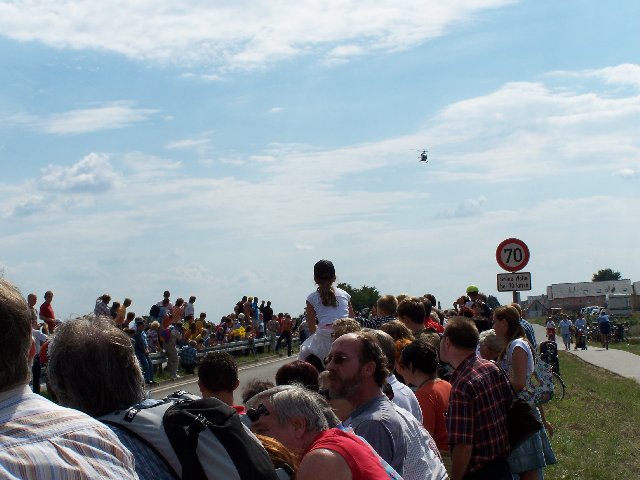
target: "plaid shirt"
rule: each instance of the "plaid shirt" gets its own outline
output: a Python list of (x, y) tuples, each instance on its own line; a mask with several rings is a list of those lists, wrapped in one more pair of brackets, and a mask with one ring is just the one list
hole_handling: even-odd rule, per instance
[(197, 352), (196, 348), (189, 346), (185, 346), (180, 351), (179, 355), (184, 365), (191, 365), (196, 363)]
[(471, 457), (465, 474), (471, 474), (489, 462), (508, 456), (509, 446), (506, 415), (512, 399), (512, 391), (508, 380), (494, 363), (472, 354), (458, 366), (451, 378), (451, 390), (447, 415), (447, 423), (450, 447), (461, 444), (473, 446)]
[(376, 317), (364, 318), (360, 319), (361, 326), (364, 328), (379, 329), (382, 325), (391, 321), (395, 320), (395, 317), (391, 316), (385, 316), (381, 317)]

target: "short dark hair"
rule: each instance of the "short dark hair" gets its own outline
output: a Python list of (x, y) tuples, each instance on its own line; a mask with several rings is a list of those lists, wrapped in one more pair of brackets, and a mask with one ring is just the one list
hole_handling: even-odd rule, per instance
[(281, 366), (276, 373), (275, 379), (276, 381), (276, 385), (286, 385), (299, 384), (307, 388), (316, 392), (319, 391), (319, 381), (318, 379), (319, 373), (315, 367), (306, 361), (299, 360), (295, 360)]
[(268, 390), (275, 386), (271, 381), (262, 380), (254, 378), (247, 382), (242, 391), (242, 401), (245, 405), (247, 401), (260, 392)]
[(202, 359), (198, 368), (198, 376), (200, 384), (211, 392), (227, 392), (235, 390), (238, 380), (238, 368), (235, 359), (228, 352), (217, 352), (213, 351), (206, 354)]
[(397, 311), (397, 317), (406, 317), (415, 324), (424, 324), (425, 318), (426, 317), (424, 304), (418, 297), (407, 297), (399, 303)]
[(31, 332), (31, 323), (26, 302), (16, 287), (6, 280), (0, 278), (0, 330), (2, 334), (0, 338), (0, 392), (12, 386), (22, 382), (27, 384), (30, 373), (29, 356), (32, 341)]
[(400, 358), (400, 363), (405, 367), (410, 368), (414, 368), (424, 373), (431, 375), (435, 375), (437, 372), (439, 359), (437, 350), (430, 342), (420, 336), (419, 338), (414, 341), (403, 349)]
[(424, 307), (425, 313), (425, 318), (430, 316), (432, 309), (433, 305), (429, 298), (425, 297), (424, 296), (421, 300)]
[(449, 318), (443, 335), (448, 338), (454, 346), (464, 349), (474, 350), (477, 348), (479, 341), (479, 332), (473, 321), (465, 317), (455, 316)]

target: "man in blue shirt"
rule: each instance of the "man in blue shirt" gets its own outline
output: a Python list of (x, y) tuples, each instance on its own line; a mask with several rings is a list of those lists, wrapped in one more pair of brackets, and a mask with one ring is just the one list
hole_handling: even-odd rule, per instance
[(153, 365), (149, 356), (149, 350), (146, 333), (144, 329), (145, 327), (145, 320), (139, 316), (135, 321), (136, 327), (136, 331), (133, 337), (134, 348), (136, 357), (140, 363), (145, 381), (146, 384), (158, 384), (154, 381), (153, 374), (154, 374)]
[(599, 329), (603, 339), (603, 346), (608, 351), (609, 340), (609, 336), (611, 332), (611, 325), (609, 317), (606, 313), (606, 311), (602, 310), (599, 317), (597, 319)]

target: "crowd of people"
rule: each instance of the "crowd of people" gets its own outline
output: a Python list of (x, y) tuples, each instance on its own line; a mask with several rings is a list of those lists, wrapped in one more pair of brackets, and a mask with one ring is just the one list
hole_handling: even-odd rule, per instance
[[(515, 395), (524, 389), (533, 371), (537, 343), (531, 325), (523, 318), (517, 304), (490, 309), (478, 287), (471, 284), (449, 310), (441, 310), (434, 296), (382, 295), (365, 316), (354, 313), (349, 294), (335, 286), (336, 272), (329, 260), (321, 260), (313, 267), (317, 289), (308, 294), (304, 324), (294, 321), (289, 314), (274, 314), (270, 303), (245, 296), (217, 326), (207, 321), (205, 313), (195, 316), (195, 297), (171, 301), (169, 291), (151, 308), (147, 319), (127, 311), (133, 301), (113, 302), (107, 294), (97, 298), (93, 314), (60, 323), (55, 319), (49, 291), (38, 313), (34, 294), (25, 300), (7, 280), (0, 281), (0, 325), (7, 334), (0, 343), (0, 408), (11, 428), (0, 426), (0, 469), (18, 478), (35, 478), (46, 469), (56, 469), (56, 478), (76, 478), (78, 473), (114, 478), (175, 478), (192, 466), (166, 459), (166, 448), (159, 449), (122, 426), (99, 422), (114, 412), (152, 411), (160, 403), (145, 398), (145, 385), (154, 382), (149, 353), (161, 347), (166, 352), (170, 376), (177, 378), (178, 361), (197, 375), (201, 397), (223, 403), (241, 420), (243, 443), (263, 446), (280, 478), (319, 479), (330, 475), (336, 479), (542, 479), (543, 467), (556, 462), (549, 440), (554, 431), (541, 406), (533, 411), (545, 427), (512, 450), (507, 430), (507, 414)], [(250, 336), (268, 336), (277, 351), (285, 341), (291, 357), (291, 333), (297, 328), (302, 342), (298, 358), (281, 366), (274, 383), (260, 377), (240, 386), (235, 358), (226, 352), (210, 351), (195, 365), (196, 352), (206, 346)], [(29, 391), (29, 364), (34, 370), (38, 342), (47, 343), (48, 389), (59, 406), (35, 394), (36, 374), (33, 370), (34, 393)], [(65, 419), (39, 430), (38, 415), (51, 415)], [(29, 424), (28, 440), (12, 438)], [(234, 402), (234, 391), (242, 390), (242, 402)], [(55, 445), (40, 456), (40, 444)], [(72, 443), (65, 440), (80, 423)], [(246, 462), (262, 465), (260, 455)], [(88, 448), (92, 452), (87, 460), (82, 457)]]
[[(549, 316), (545, 324), (547, 337), (550, 341), (554, 341), (559, 330), (565, 350), (570, 350), (573, 343), (575, 351), (580, 348), (587, 350), (587, 335), (590, 333), (594, 338), (598, 337), (602, 342), (603, 348), (608, 349), (611, 336), (614, 332), (614, 326), (605, 308), (601, 308), (597, 315), (592, 317), (597, 325), (597, 329), (593, 329), (589, 332), (589, 325), (583, 311), (574, 316), (562, 313), (555, 316)], [(620, 325), (622, 336), (624, 327)]]

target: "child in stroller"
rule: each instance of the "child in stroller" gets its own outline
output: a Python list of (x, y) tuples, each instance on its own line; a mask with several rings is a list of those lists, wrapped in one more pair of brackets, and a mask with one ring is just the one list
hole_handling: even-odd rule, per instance
[(546, 334), (548, 341), (555, 342), (555, 337), (556, 325), (552, 317), (549, 317), (545, 325), (546, 327)]
[(576, 343), (575, 344), (574, 350), (580, 349), (583, 350), (587, 350), (586, 333), (586, 331), (584, 327), (582, 328), (577, 328), (575, 334)]

